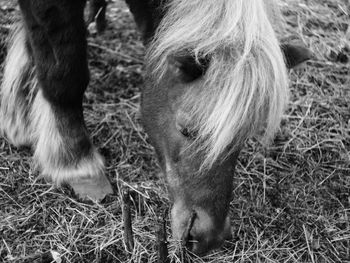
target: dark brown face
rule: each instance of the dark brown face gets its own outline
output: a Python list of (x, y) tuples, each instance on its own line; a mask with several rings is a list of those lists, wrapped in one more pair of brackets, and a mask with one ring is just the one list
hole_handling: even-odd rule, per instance
[[(172, 214), (172, 228), (174, 238), (180, 240), (184, 239), (188, 240), (187, 245), (195, 254), (203, 254), (220, 245), (231, 234), (230, 221), (228, 215), (229, 205), (231, 197), (234, 168), (238, 153), (234, 154), (222, 162), (214, 164), (212, 168), (202, 173), (198, 173), (203, 157), (201, 153), (193, 154), (189, 147), (193, 141), (195, 134), (187, 126), (190, 121), (188, 115), (179, 108), (180, 99), (194, 81), (201, 82), (201, 77), (185, 82), (180, 68), (173, 66), (158, 84), (154, 84), (150, 77), (146, 82), (146, 86), (143, 92), (141, 108), (144, 127), (149, 136), (151, 143), (155, 148), (162, 168), (167, 179), (170, 197), (173, 203)], [(195, 216), (189, 232), (185, 233), (190, 224), (193, 211)]]

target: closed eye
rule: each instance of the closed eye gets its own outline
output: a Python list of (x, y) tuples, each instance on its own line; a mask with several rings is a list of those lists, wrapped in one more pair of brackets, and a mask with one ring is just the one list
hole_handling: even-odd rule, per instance
[(182, 135), (184, 135), (186, 137), (190, 137), (190, 133), (188, 129), (189, 128), (183, 128), (181, 131)]
[(191, 117), (184, 111), (180, 109), (180, 110), (177, 111), (176, 115), (175, 126), (178, 132), (180, 132), (184, 138), (185, 137), (187, 139), (195, 140), (198, 135), (198, 131), (195, 126), (191, 120)]
[(201, 58), (198, 63), (193, 56), (189, 55), (185, 56), (177, 57), (175, 59), (180, 70), (182, 74), (182, 80), (186, 83), (188, 83), (196, 80), (205, 74), (209, 66), (210, 61), (209, 58)]
[(190, 139), (194, 140), (197, 136), (197, 132), (189, 129), (190, 128), (185, 127), (181, 129), (180, 130), (181, 134), (185, 137), (189, 139)]

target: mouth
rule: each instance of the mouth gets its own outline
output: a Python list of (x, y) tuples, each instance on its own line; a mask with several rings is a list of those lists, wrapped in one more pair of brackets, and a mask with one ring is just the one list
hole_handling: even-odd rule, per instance
[(181, 245), (184, 247), (188, 247), (192, 244), (191, 243), (195, 242), (195, 240), (193, 240), (193, 238), (190, 233), (193, 227), (194, 222), (197, 216), (196, 212), (193, 209), (190, 216), (185, 229), (182, 235), (181, 240)]

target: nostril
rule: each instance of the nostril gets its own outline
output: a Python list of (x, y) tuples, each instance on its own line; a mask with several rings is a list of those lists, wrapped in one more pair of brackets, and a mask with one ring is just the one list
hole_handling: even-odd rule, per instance
[(180, 202), (175, 202), (172, 209), (172, 224), (173, 236), (175, 239), (180, 241), (182, 246), (185, 247), (193, 253), (199, 255), (199, 256), (204, 255), (209, 251), (218, 247), (223, 243), (225, 239), (229, 237), (231, 232), (230, 221), (228, 216), (224, 222), (220, 221), (215, 217), (207, 213), (207, 211), (198, 207), (193, 208), (193, 210), (189, 209)]
[(200, 236), (194, 236), (190, 235), (191, 238), (189, 240), (186, 245), (186, 248), (194, 254), (195, 254), (198, 256), (203, 256), (211, 249), (211, 245), (208, 239)]
[(181, 242), (183, 246), (187, 246), (189, 242), (193, 240), (193, 236), (191, 235), (191, 231), (192, 229), (197, 216), (195, 211), (193, 210), (191, 213), (191, 214), (186, 226), (181, 238)]
[(197, 242), (198, 244), (198, 240), (195, 239), (192, 235), (193, 234), (189, 234), (187, 242), (183, 246), (187, 248), (188, 250), (193, 252), (195, 250), (196, 244)]
[(205, 217), (204, 214), (199, 211), (195, 215), (190, 222), (189, 227), (186, 232), (186, 237), (187, 239), (185, 244), (183, 243), (191, 252), (199, 256), (203, 256), (211, 250), (220, 247), (223, 243), (223, 242), (231, 237), (231, 226), (230, 222), (229, 217), (227, 217), (221, 229), (217, 225), (213, 224), (213, 220), (209, 217)]
[(202, 239), (200, 233), (197, 233), (198, 231), (194, 225), (196, 221), (199, 221), (199, 219), (196, 212), (193, 210), (191, 213), (186, 225), (185, 229), (182, 235), (181, 242), (182, 246), (187, 248), (190, 251), (198, 255), (200, 255), (206, 253), (207, 251), (208, 246), (207, 241)]
[(190, 234), (191, 238), (187, 243), (186, 248), (193, 253), (199, 256), (203, 256), (213, 249), (215, 249), (221, 246), (224, 241), (223, 239), (218, 239), (214, 237), (202, 236), (196, 236), (192, 237)]

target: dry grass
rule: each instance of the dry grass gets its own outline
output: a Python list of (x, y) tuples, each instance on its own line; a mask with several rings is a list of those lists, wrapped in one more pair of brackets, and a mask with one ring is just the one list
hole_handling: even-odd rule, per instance
[[(350, 6), (348, 0), (283, 0), (288, 29), (284, 37), (306, 44), (315, 53), (315, 59), (302, 67), (291, 72), (291, 101), (280, 132), (270, 148), (262, 148), (258, 141), (248, 141), (240, 157), (234, 182), (233, 200), (231, 204), (232, 224), (235, 230), (234, 240), (225, 243), (224, 247), (203, 259), (195, 259), (196, 262), (350, 262), (350, 97), (349, 64), (345, 62), (349, 55), (350, 30), (349, 23)], [(52, 250), (58, 252), (64, 262), (156, 262), (156, 244), (157, 218), (169, 204), (164, 183), (160, 177), (154, 154), (138, 122), (139, 91), (142, 86), (142, 63), (144, 51), (129, 12), (120, 0), (114, 0), (108, 9), (109, 29), (103, 36), (89, 37), (90, 66), (92, 79), (85, 100), (85, 114), (88, 127), (95, 143), (106, 158), (108, 175), (117, 193), (127, 188), (132, 191), (132, 211), (135, 242), (134, 251), (130, 254), (125, 250), (121, 209), (121, 194), (116, 194), (108, 198), (103, 204), (86, 204), (75, 201), (68, 189), (55, 189), (38, 178), (38, 174), (31, 166), (31, 152), (27, 149), (16, 149), (4, 140), (0, 138), (0, 262), (33, 262), (33, 256)], [(18, 11), (11, 9), (11, 0), (0, 0), (0, 64), (3, 60), (5, 52), (4, 41), (10, 22), (16, 19)], [(176, 257), (174, 253), (175, 244), (171, 244), (170, 253)]]

